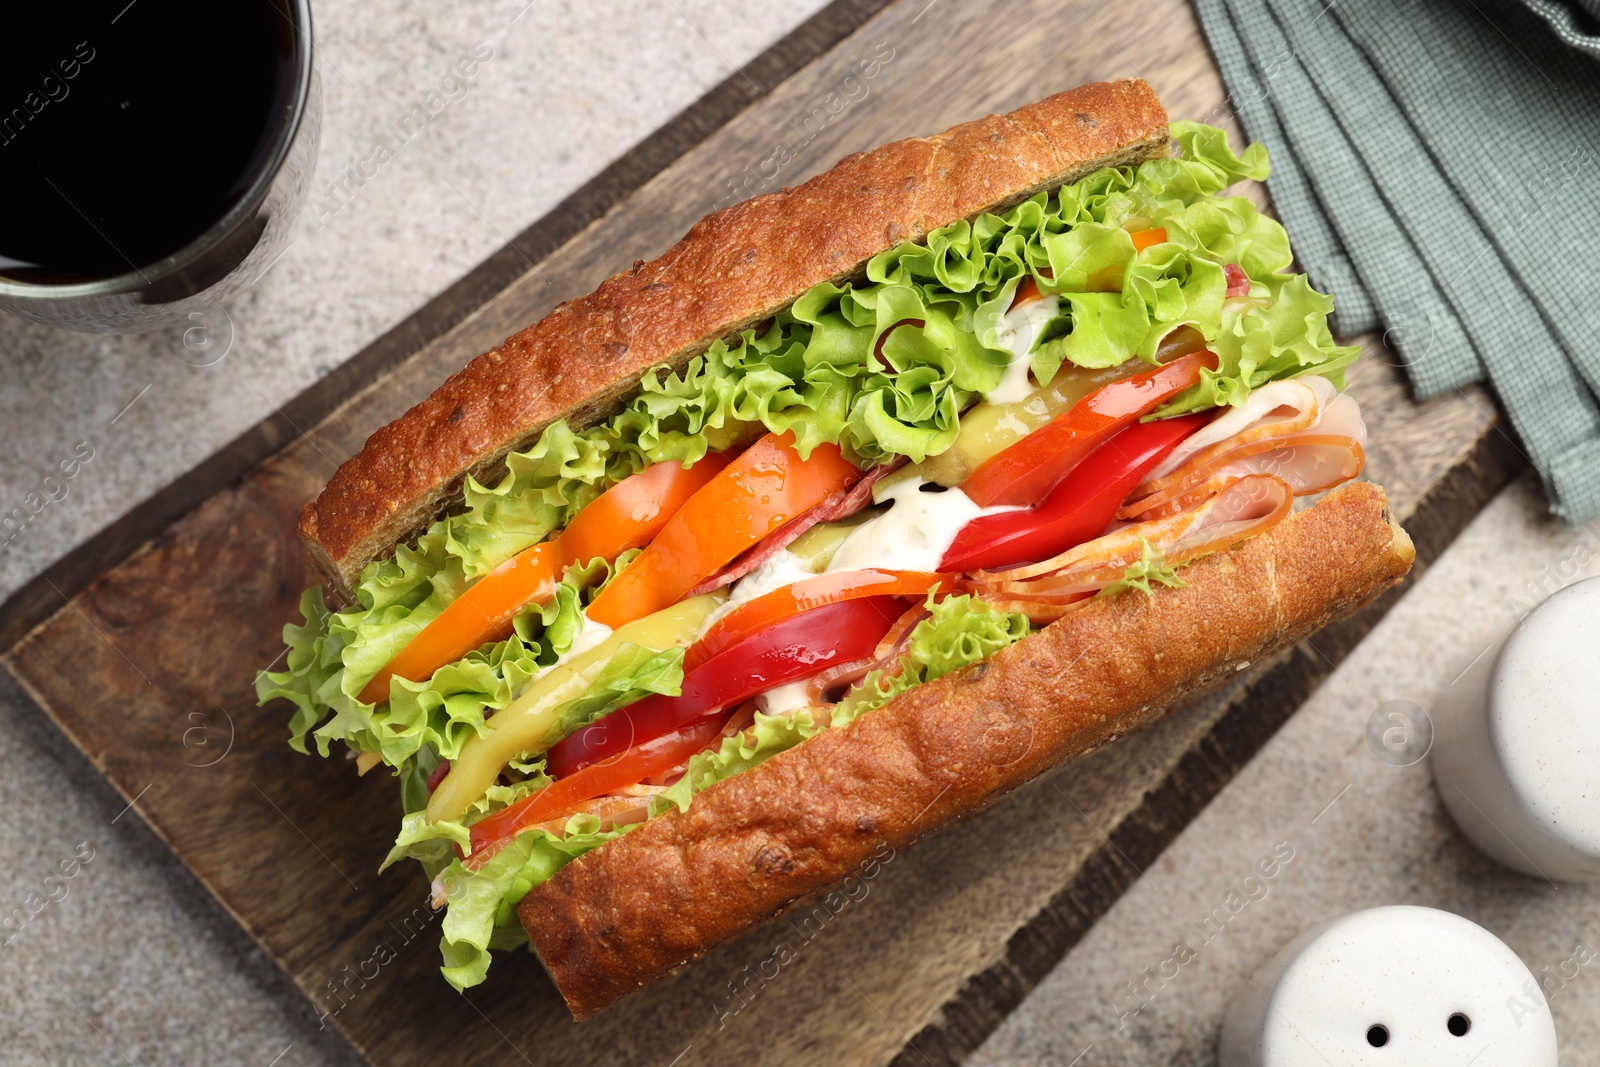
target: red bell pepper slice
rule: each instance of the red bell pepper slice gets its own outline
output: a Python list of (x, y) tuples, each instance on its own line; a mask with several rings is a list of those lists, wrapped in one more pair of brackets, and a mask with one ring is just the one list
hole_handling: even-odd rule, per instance
[(964, 526), (940, 562), (941, 571), (966, 571), (1001, 568), (1047, 559), (1103, 533), (1130, 492), (1177, 444), (1211, 420), (1211, 412), (1130, 425), (1103, 444), (1076, 466), (1035, 509), (982, 516)]
[(687, 758), (707, 748), (720, 734), (725, 720), (720, 716), (701, 716), (680, 728), (568, 776), (479, 821), (471, 827), (471, 850), (465, 866), (478, 867), (525, 828), (558, 816), (579, 804), (669, 770), (683, 763)]
[(679, 696), (652, 695), (615, 711), (554, 745), (546, 754), (546, 769), (559, 780), (613, 755), (677, 729), (697, 717), (737, 703), (773, 687), (815, 675), (834, 664), (869, 656), (903, 610), (899, 598), (877, 596), (830, 604), (794, 616), (711, 657), (685, 676)]
[(1199, 381), (1201, 368), (1216, 370), (1218, 357), (1208, 351), (1199, 351), (1177, 358), (1171, 362), (1102, 387), (1042, 427), (986, 460), (960, 486), (979, 506), (1008, 505), (1031, 505), (1043, 499), (1072, 468), (1110, 437)]
[(684, 662), (685, 673), (690, 673), (718, 654), (791, 617), (829, 604), (875, 596), (922, 597), (941, 584), (946, 591), (955, 590), (952, 576), (924, 572), (866, 569), (823, 574), (784, 586), (742, 604), (721, 618), (689, 649)]

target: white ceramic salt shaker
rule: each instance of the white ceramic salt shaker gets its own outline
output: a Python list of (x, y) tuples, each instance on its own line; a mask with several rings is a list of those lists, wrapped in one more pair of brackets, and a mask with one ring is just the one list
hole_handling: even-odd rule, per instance
[(1328, 1064), (1462, 1067), (1466, 1063), (1556, 1067), (1557, 1041), (1550, 1013), (1532, 973), (1506, 945), (1482, 927), (1449, 912), (1417, 906), (1389, 906), (1356, 912), (1316, 926), (1294, 939), (1235, 992), (1226, 1013), (1218, 1047), (1220, 1067), (1324, 1067)]
[(1510, 867), (1536, 877), (1572, 881), (1600, 879), (1600, 707), (1600, 578), (1591, 578), (1560, 590), (1525, 617), (1498, 646), (1483, 655), (1436, 701), (1433, 709), (1434, 741), (1430, 759), (1439, 796), (1464, 834), (1485, 852)]

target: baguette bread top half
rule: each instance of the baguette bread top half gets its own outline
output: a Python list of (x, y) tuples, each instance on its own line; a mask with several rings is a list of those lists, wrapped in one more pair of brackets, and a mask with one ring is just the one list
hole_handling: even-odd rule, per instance
[(564, 417), (578, 430), (610, 416), (637, 393), (640, 376), (663, 364), (677, 370), (716, 341), (777, 314), (818, 283), (851, 279), (875, 254), (962, 219), (1005, 209), (1041, 191), (1078, 180), (1101, 167), (1135, 165), (1168, 151), (1168, 117), (1152, 89), (1141, 80), (1083, 85), (1009, 113), (962, 124), (940, 135), (899, 141), (846, 158), (811, 181), (712, 212), (661, 257), (610, 278), (590, 295), (561, 304), (543, 319), (478, 357), (403, 416), (375, 432), (300, 515), (299, 531), (314, 565), (342, 596), (350, 596), (363, 567), (426, 529), (456, 503), (468, 474), (492, 484), (508, 453), (528, 447), (549, 424)]

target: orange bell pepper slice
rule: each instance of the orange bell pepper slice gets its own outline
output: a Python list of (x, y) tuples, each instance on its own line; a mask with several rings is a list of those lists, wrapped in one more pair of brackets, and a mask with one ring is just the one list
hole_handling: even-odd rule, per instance
[(527, 548), (478, 580), (424, 628), (362, 690), (359, 699), (371, 705), (388, 698), (393, 675), (420, 682), (440, 667), (458, 660), (482, 645), (509, 637), (516, 614), (527, 605), (550, 597), (568, 566), (602, 557), (609, 562), (625, 551), (648, 544), (689, 499), (729, 465), (726, 457), (712, 452), (686, 470), (678, 462), (659, 462), (617, 483), (584, 508), (558, 537)]
[(1168, 238), (1167, 230), (1163, 227), (1154, 227), (1134, 232), (1130, 234), (1135, 251), (1138, 252), (1154, 245), (1166, 242)]
[(792, 432), (762, 437), (694, 495), (665, 526), (646, 550), (600, 593), (588, 609), (589, 618), (615, 628), (670, 606), (706, 578), (790, 520), (858, 480), (863, 473), (832, 444), (821, 444), (803, 461), (794, 447)]

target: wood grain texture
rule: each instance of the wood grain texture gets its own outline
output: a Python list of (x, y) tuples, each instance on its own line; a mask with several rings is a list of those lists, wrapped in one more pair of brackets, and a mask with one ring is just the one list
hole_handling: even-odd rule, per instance
[[(253, 708), (250, 674), (280, 652), (277, 632), (309, 578), (292, 520), (345, 456), (473, 357), (635, 260), (660, 253), (718, 201), (800, 181), (850, 152), (1020, 104), (1086, 81), (1143, 75), (1175, 117), (1216, 117), (1223, 91), (1182, 0), (1120, 6), (1107, 0), (1038, 0), (991, 6), (907, 0), (888, 9), (730, 122), (423, 349), (349, 399), (243, 480), (229, 483), (75, 597), (13, 649), (5, 661), (40, 704), (130, 800), (148, 787), (136, 810), (375, 1064), (450, 1063), (681, 1063), (957, 1063), (1044, 974), (1307, 695), (1377, 618), (1372, 608), (1154, 729), (1057, 768), (990, 809), (880, 863), (862, 894), (823, 922), (764, 926), (599, 1018), (576, 1025), (529, 954), (497, 961), (489, 984), (460, 998), (437, 977), (437, 927), (415, 870), (374, 874), (399, 814), (394, 782), (377, 774), (358, 780), (344, 763), (299, 757), (285, 746), (284, 710)], [(1351, 377), (1372, 430), (1370, 476), (1384, 484), (1426, 562), (1437, 554), (1520, 463), (1478, 390), (1417, 407), (1381, 349), (1372, 346)], [(860, 98), (825, 122), (805, 121), (880, 42), (896, 52)], [(758, 166), (782, 143), (797, 157), (769, 181)]]

